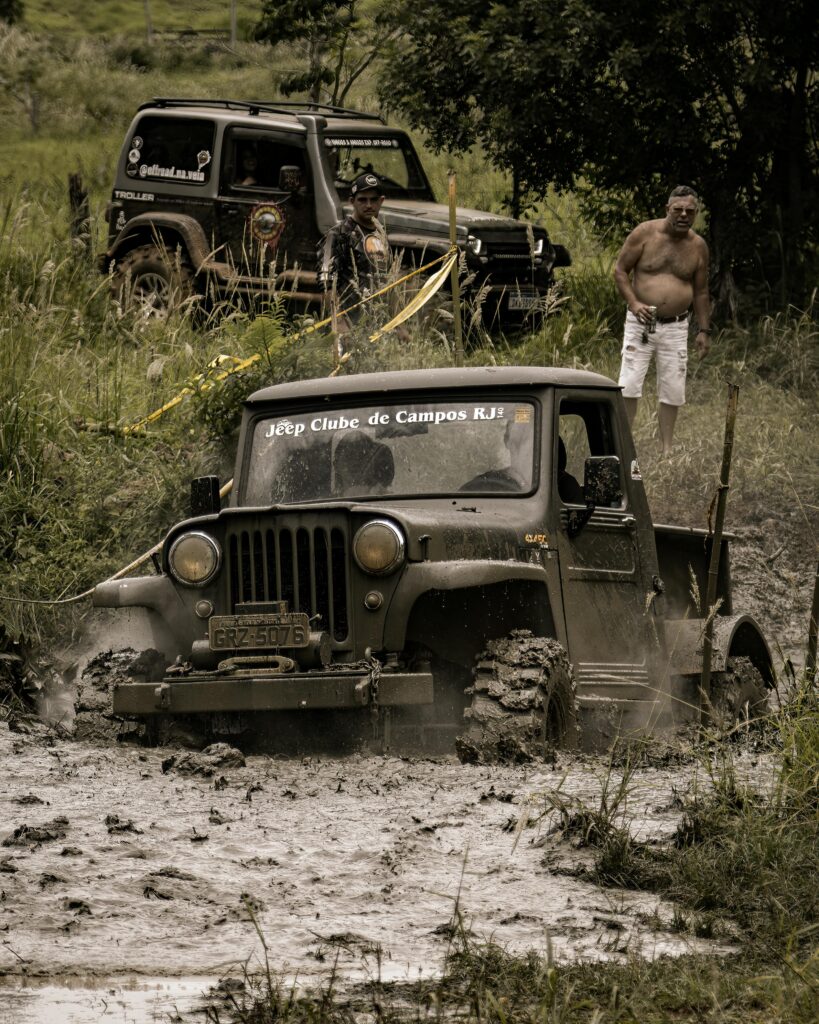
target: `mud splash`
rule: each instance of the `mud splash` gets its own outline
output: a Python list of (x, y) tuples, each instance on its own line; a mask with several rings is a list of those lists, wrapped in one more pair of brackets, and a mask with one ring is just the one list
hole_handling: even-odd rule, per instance
[[(260, 756), (227, 759), (208, 774), (182, 772), (189, 756), (180, 750), (109, 746), (15, 734), (0, 726), (0, 750), (7, 782), (0, 797), (0, 889), (0, 971), (10, 992), (13, 979), (97, 978), (115, 989), (127, 978), (201, 979), (203, 987), (260, 956), (256, 923), (265, 936), (272, 965), (284, 976), (319, 984), (333, 965), (348, 981), (413, 979), (438, 974), (451, 939), (455, 909), (475, 938), (492, 938), (513, 951), (551, 949), (556, 958), (611, 958), (637, 953), (646, 957), (719, 947), (670, 932), (671, 907), (647, 893), (604, 891), (578, 879), (552, 874), (544, 862), (552, 842), (545, 819), (534, 827), (518, 829), (521, 816), (535, 822), (546, 792), (555, 789), (594, 802), (606, 762), (578, 756), (549, 765), (491, 768), (392, 757), (286, 760)], [(680, 812), (671, 797), (694, 778), (695, 767), (675, 765), (667, 769), (647, 768), (637, 774), (626, 811), (639, 838), (663, 839), (673, 832)], [(31, 1021), (49, 1020), (35, 1013), (37, 989), (26, 989)]]

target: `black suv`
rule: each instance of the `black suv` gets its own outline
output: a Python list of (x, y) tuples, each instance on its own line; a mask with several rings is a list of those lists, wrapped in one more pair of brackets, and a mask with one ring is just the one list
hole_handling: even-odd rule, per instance
[[(437, 202), (409, 136), (374, 115), (323, 105), (216, 100), (157, 98), (141, 105), (125, 137), (108, 212), (108, 245), (100, 264), (104, 273), (111, 273), (118, 295), (127, 284), (131, 295), (157, 312), (198, 293), (211, 298), (278, 295), (305, 306), (321, 297), (316, 276), (316, 246), (322, 235), (348, 212), (350, 183), (360, 172), (373, 171), (382, 178), (386, 197), (381, 213), (391, 244), (409, 266), (433, 259), (449, 248), (448, 208)], [(457, 209), (457, 242), (464, 254), (471, 287), (482, 292), (485, 313), (502, 323), (514, 322), (541, 308), (557, 267), (571, 264), (566, 248), (552, 244), (545, 229), (484, 211)]]

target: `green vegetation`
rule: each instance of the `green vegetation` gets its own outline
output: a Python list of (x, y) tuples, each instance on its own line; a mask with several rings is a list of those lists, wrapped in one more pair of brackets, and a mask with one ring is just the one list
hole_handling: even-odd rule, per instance
[(387, 1023), (426, 1019), (506, 1024), (511, 1021), (563, 1024), (645, 1024), (676, 1021), (703, 1024), (811, 1024), (819, 1004), (818, 903), (815, 880), (819, 859), (819, 696), (806, 684), (792, 692), (788, 706), (767, 725), (782, 747), (780, 765), (762, 787), (743, 783), (730, 746), (699, 748), (707, 783), (687, 801), (677, 835), (663, 848), (634, 841), (623, 813), (637, 763), (649, 752), (640, 746), (617, 753), (596, 808), (550, 794), (539, 825), (551, 824), (546, 850), (591, 848), (594, 866), (583, 870), (589, 879), (609, 888), (647, 888), (675, 902), (671, 920), (656, 920), (656, 928), (702, 938), (721, 938), (733, 951), (720, 956), (701, 953), (645, 959), (638, 949), (623, 948), (622, 936), (615, 931), (604, 962), (556, 963), (551, 956), (513, 955), (493, 943), (475, 943), (457, 906), (451, 923), (452, 937), (440, 979), (401, 986), (374, 981), (341, 995), (332, 976), (323, 992), (300, 994), (283, 986), (271, 970), (244, 979), (245, 988), (224, 986), (213, 992), (208, 1019), (216, 1024), (271, 1024), (275, 1022), (339, 1024), (364, 1018)]
[[(132, 40), (40, 37), (39, 75), (29, 75), (30, 38), (11, 28), (0, 42), (20, 89), (3, 86), (0, 107), (4, 144), (0, 157), (0, 481), (0, 717), (7, 717), (30, 682), (19, 659), (82, 630), (84, 603), (52, 607), (27, 603), (79, 594), (150, 548), (186, 510), (188, 479), (204, 472), (230, 473), (233, 437), (242, 397), (263, 384), (332, 372), (332, 339), (320, 332), (293, 339), (300, 325), (275, 306), (256, 316), (228, 301), (204, 322), (188, 311), (159, 323), (118, 307), (92, 263), (105, 231), (101, 215), (124, 128), (137, 101), (155, 93), (254, 96), (275, 94), (269, 48), (246, 43), (232, 51), (162, 42), (148, 53)], [(581, 834), (594, 853), (594, 877), (605, 885), (644, 885), (675, 900), (680, 930), (729, 936), (739, 952), (728, 960), (700, 957), (566, 965), (474, 945), (456, 919), (455, 937), (442, 982), (398, 989), (379, 984), (356, 997), (298, 997), (268, 980), (242, 1011), (228, 1002), (213, 1010), (213, 1021), (328, 1021), (460, 1016), (472, 1021), (613, 1022), (684, 1021), (801, 1023), (815, 1020), (819, 977), (815, 952), (819, 726), (816, 692), (804, 688), (778, 718), (779, 768), (768, 789), (743, 786), (729, 758), (715, 759), (711, 782), (687, 808), (676, 845), (660, 850), (642, 847), (605, 808), (567, 807), (567, 842)], [(770, 519), (777, 537), (787, 534), (793, 578), (810, 580), (815, 563), (815, 450), (819, 346), (815, 307), (786, 310), (715, 336), (712, 357), (692, 370), (688, 406), (680, 416), (676, 455), (660, 462), (651, 392), (641, 405), (635, 432), (643, 472), (656, 518), (703, 526), (715, 486), (722, 439), (726, 379), (742, 384), (728, 524)], [(552, 195), (529, 212), (572, 250), (576, 264), (560, 278), (564, 301), (537, 331), (509, 339), (476, 332), (467, 360), (477, 365), (515, 362), (587, 367), (614, 375), (619, 361), (621, 310), (611, 279), (612, 250), (579, 215), (575, 197)], [(343, 372), (452, 363), (444, 318), (435, 330), (413, 325), (409, 342), (357, 340)], [(456, 160), (462, 202), (497, 210), (510, 199), (510, 177), (487, 167), (475, 149)], [(88, 247), (69, 240), (66, 176), (79, 169), (91, 191), (93, 230)], [(258, 353), (266, 353), (251, 369), (204, 390), (211, 362)], [(195, 394), (147, 430), (124, 435), (120, 429), (160, 406), (187, 385)], [(48, 5), (27, 0), (26, 26), (47, 26)], [(427, 161), (440, 194), (450, 160), (436, 156)], [(372, 103), (371, 84), (359, 81), (352, 100), (361, 107)], [(275, 76), (289, 74), (299, 61), (276, 63)], [(113, 22), (115, 5), (94, 5)], [(142, 5), (127, 8), (137, 22)]]
[(454, 13), (447, 0), (418, 4), (400, 0), (389, 7), (389, 18), (399, 31), (381, 75), (384, 100), (405, 113), (414, 126), (428, 130), (436, 146), (462, 151), (481, 142), (493, 164), (514, 173), (513, 209), (551, 185), (580, 190), (585, 207), (598, 223), (622, 227), (662, 213), (670, 188), (678, 182), (696, 186), (707, 204), (718, 302), (725, 313), (742, 298), (753, 309), (806, 303), (815, 284), (818, 219), (811, 199), (819, 179), (814, 124), (819, 105), (815, 74), (819, 52), (816, 5), (810, 0), (785, 0), (773, 8), (763, 0), (679, 3), (663, 0), (631, 3), (627, 18), (608, 0), (514, 0), (488, 5), (478, 0), (464, 0)]

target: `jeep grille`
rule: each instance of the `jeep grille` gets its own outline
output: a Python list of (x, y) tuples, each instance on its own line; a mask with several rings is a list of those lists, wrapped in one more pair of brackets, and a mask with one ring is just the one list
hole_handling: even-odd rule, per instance
[(283, 526), (239, 530), (227, 537), (227, 577), (229, 581), (231, 609), (240, 603), (286, 600), (291, 610), (322, 616), (317, 627), (328, 632), (335, 641), (343, 641), (348, 636), (348, 558), (346, 533), (339, 527)]

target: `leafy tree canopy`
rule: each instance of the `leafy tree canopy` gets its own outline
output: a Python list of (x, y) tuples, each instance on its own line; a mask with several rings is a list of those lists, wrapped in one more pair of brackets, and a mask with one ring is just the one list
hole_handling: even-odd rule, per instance
[(511, 171), (522, 190), (538, 196), (551, 185), (560, 190), (576, 188), (599, 226), (633, 226), (634, 217), (661, 216), (669, 189), (679, 183), (692, 184), (705, 199), (719, 297), (730, 306), (738, 286), (777, 303), (805, 303), (815, 284), (819, 227), (819, 91), (816, 74), (819, 45), (819, 7), (814, 0), (719, 0), (691, 0), (686, 4), (664, 0), (635, 0), (626, 8), (614, 0), (462, 0), (455, 9), (445, 0), (420, 4), (395, 0), (390, 15), (400, 34), (382, 68), (382, 98), (401, 110), (415, 127), (426, 129), (435, 148), (460, 151), (480, 142), (495, 165)]
[(307, 67), (303, 72), (297, 72), (281, 82), (280, 87), (285, 95), (307, 91), (311, 100), (318, 103), (325, 91), (330, 104), (343, 104), (351, 86), (373, 61), (392, 33), (364, 0), (263, 0), (261, 17), (254, 31), (255, 39), (275, 44), (282, 42), (303, 43), (306, 49)]

